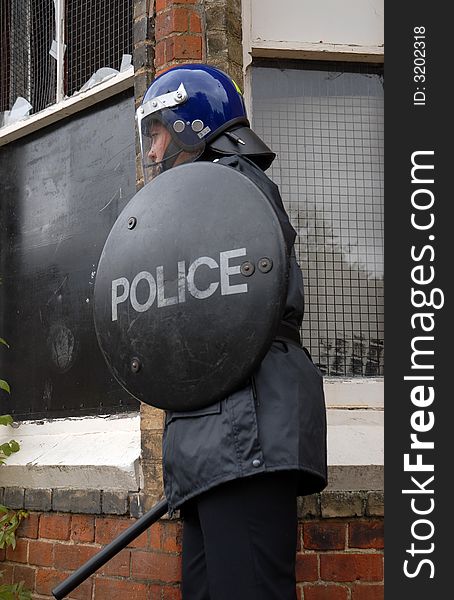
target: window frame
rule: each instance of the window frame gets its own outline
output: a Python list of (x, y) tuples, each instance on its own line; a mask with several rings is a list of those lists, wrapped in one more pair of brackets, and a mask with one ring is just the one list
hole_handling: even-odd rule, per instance
[(56, 61), (55, 102), (47, 107), (20, 120), (0, 128), (0, 147), (74, 114), (125, 90), (134, 85), (134, 68), (131, 64), (129, 68), (110, 77), (106, 80), (84, 92), (77, 91), (70, 96), (65, 96), (65, 27), (67, 23), (66, 16), (66, 0), (54, 0), (55, 20), (55, 44), (54, 48)]
[[(299, 42), (286, 41), (276, 42), (271, 40), (253, 39), (252, 32), (252, 5), (254, 0), (242, 0), (244, 99), (249, 120), (253, 120), (252, 77), (253, 59), (286, 59), (324, 61), (322, 62), (347, 61), (361, 63), (384, 64), (384, 47), (358, 47), (345, 45), (337, 47), (329, 43), (319, 43), (315, 49), (313, 45)], [(324, 376), (326, 405), (328, 409), (351, 409), (384, 410), (384, 377), (359, 377), (355, 378)], [(279, 18), (286, 18), (284, 11)]]
[(29, 116), (25, 119), (0, 128), (0, 147), (21, 138), (42, 128), (55, 123), (65, 118), (75, 114), (95, 104), (103, 101), (133, 86), (134, 84), (134, 69), (132, 65), (126, 71), (117, 74), (113, 77), (84, 92), (79, 93), (63, 100), (41, 111)]

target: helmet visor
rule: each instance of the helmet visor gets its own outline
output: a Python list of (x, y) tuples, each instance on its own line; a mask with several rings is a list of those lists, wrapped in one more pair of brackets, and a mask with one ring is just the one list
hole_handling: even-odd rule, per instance
[(147, 183), (164, 171), (176, 165), (194, 161), (202, 154), (205, 144), (201, 141), (196, 148), (187, 145), (181, 137), (181, 120), (176, 120), (174, 111), (188, 99), (183, 84), (177, 90), (154, 98), (143, 104), (137, 111), (137, 123), (139, 132), (144, 180)]
[(186, 150), (172, 134), (163, 122), (156, 118), (149, 121), (147, 129), (144, 126), (141, 136), (142, 165), (145, 185), (161, 173), (175, 166), (186, 163), (192, 162), (199, 158), (204, 150), (204, 145), (195, 150), (190, 151)]

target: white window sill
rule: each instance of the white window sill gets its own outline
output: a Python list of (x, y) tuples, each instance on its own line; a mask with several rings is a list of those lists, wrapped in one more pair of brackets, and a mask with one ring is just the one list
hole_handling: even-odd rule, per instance
[(47, 421), (31, 421), (19, 423), (17, 427), (2, 427), (0, 433), (0, 443), (14, 439), (19, 442), (21, 448), (18, 453), (12, 454), (1, 468), (0, 486), (5, 487), (82, 489), (97, 489), (117, 491), (138, 491), (140, 487), (140, 416), (137, 412), (115, 416), (70, 418)]
[(35, 114), (25, 119), (0, 128), (0, 147), (18, 139), (85, 109), (95, 104), (111, 97), (133, 86), (134, 78), (134, 70), (132, 66), (128, 69), (86, 91), (74, 95)]
[(384, 411), (363, 410), (327, 409), (328, 433), (328, 456), (329, 478), (328, 490), (342, 490), (346, 491), (367, 490), (384, 490)]
[[(2, 427), (0, 431), (0, 444), (14, 438), (21, 444), (21, 451), (9, 457), (6, 464), (2, 467), (0, 485), (4, 487), (84, 489), (96, 489), (133, 492), (141, 488), (140, 463), (141, 448), (140, 417), (136, 412), (122, 415), (103, 417), (85, 417), (20, 423), (17, 428)], [(329, 490), (383, 490), (384, 433), (382, 401), (383, 381), (375, 380), (347, 380), (343, 382), (328, 378), (325, 382), (325, 392), (327, 404), (328, 440)]]
[(325, 377), (324, 382), (325, 397), (327, 406), (329, 483), (328, 490), (384, 490), (384, 378), (345, 378)]
[(250, 55), (255, 58), (272, 58), (304, 60), (326, 60), (331, 61), (336, 60), (360, 62), (383, 63), (384, 59), (384, 46), (372, 46), (348, 44), (297, 42), (284, 42), (272, 40), (261, 40), (257, 39), (251, 41)]

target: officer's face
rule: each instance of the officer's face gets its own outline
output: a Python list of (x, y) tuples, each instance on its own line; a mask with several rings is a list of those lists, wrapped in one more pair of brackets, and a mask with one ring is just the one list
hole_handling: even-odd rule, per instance
[(151, 143), (150, 149), (147, 156), (150, 161), (154, 163), (158, 163), (162, 161), (167, 147), (171, 140), (171, 136), (167, 129), (158, 121), (153, 121), (150, 127), (149, 132)]

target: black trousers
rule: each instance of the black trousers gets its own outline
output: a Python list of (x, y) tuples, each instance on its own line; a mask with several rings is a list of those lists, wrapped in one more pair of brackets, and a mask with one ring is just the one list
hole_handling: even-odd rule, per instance
[(218, 486), (187, 502), (181, 511), (184, 520), (183, 533), (183, 579), (182, 584), (183, 600), (296, 600), (295, 561), (297, 537), (296, 474), (291, 472), (279, 472), (238, 479)]

